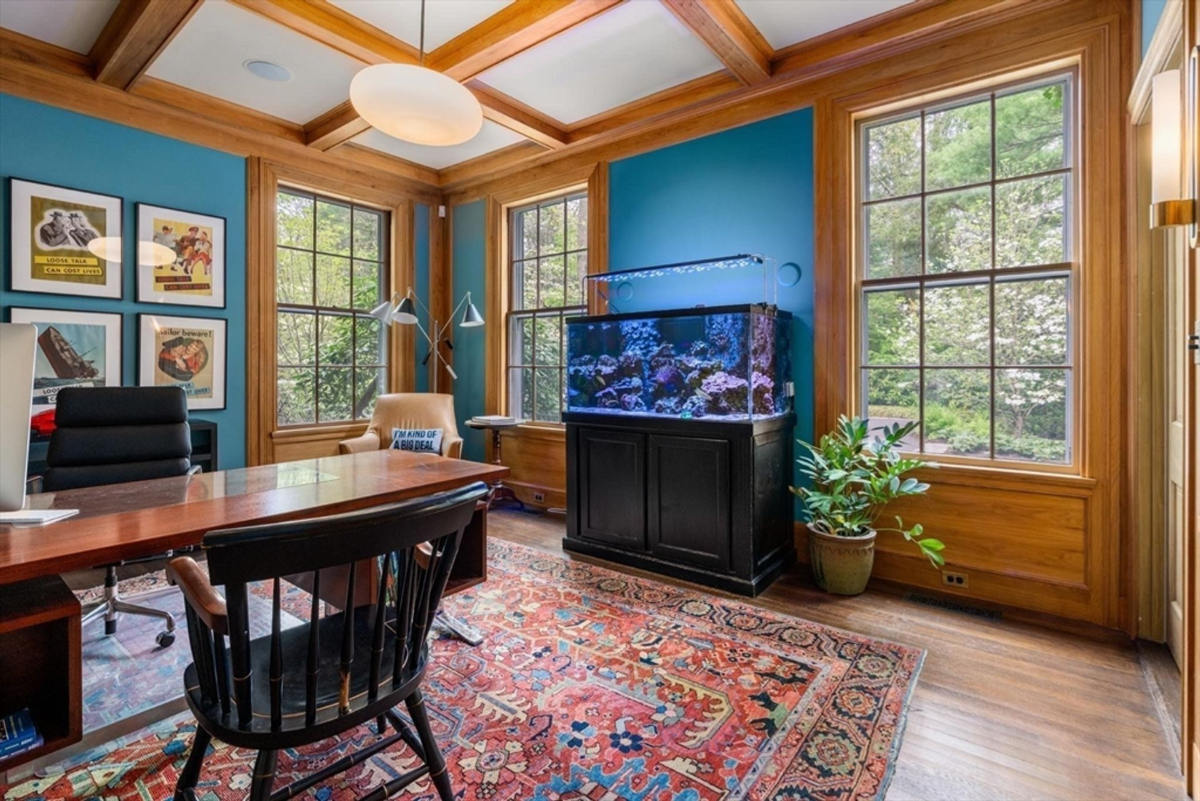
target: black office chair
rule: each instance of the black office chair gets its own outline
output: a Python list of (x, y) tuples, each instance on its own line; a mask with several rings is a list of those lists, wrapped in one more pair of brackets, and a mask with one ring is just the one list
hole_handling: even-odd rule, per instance
[[(193, 663), (185, 670), (186, 697), (198, 724), (189, 759), (178, 777), (175, 801), (192, 801), (210, 739), (257, 751), (249, 799), (291, 798), (402, 740), (425, 763), (377, 787), (366, 799), (381, 801), (428, 774), (442, 801), (452, 801), (453, 795), (444, 760), (432, 735), (420, 688), (428, 660), (428, 636), (465, 529), (488, 487), (477, 482), (465, 488), (410, 501), (340, 515), (212, 532), (203, 537), (210, 579), (189, 556), (173, 559), (168, 568), (184, 593)], [(375, 719), (382, 736), (389, 722), (397, 732), (272, 793), (277, 752), (328, 738)], [(312, 600), (309, 624), (281, 630), (281, 577), (312, 573)], [(247, 583), (272, 580), (271, 634), (253, 639)], [(355, 608), (356, 563), (369, 559), (375, 565), (373, 603)], [(343, 611), (320, 617), (321, 577), (328, 586), (346, 587)], [(394, 709), (401, 701), (406, 705), (417, 735)], [(224, 585), (224, 597), (213, 585)]]
[[(55, 417), (56, 429), (52, 434), (46, 459), (48, 468), (41, 480), (41, 491), (50, 492), (183, 475), (200, 470), (190, 465), (191, 446), (186, 394), (180, 387), (108, 387), (104, 388), (65, 388), (58, 393)], [(124, 562), (105, 566), (105, 601), (82, 618), (85, 624), (103, 615), (106, 636), (116, 633), (118, 613), (151, 616), (166, 620), (166, 628), (155, 637), (161, 648), (173, 643), (175, 622), (171, 613), (123, 600), (118, 592), (116, 568)]]

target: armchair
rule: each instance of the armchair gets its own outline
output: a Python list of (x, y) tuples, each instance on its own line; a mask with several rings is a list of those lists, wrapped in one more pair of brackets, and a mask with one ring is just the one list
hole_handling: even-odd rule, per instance
[(452, 395), (428, 393), (397, 393), (381, 395), (378, 399), (366, 432), (359, 437), (343, 440), (339, 443), (339, 452), (345, 454), (384, 449), (391, 446), (391, 433), (394, 428), (411, 429), (442, 429), (441, 455), (452, 458), (461, 458), (463, 440), (459, 435), (456, 423)]

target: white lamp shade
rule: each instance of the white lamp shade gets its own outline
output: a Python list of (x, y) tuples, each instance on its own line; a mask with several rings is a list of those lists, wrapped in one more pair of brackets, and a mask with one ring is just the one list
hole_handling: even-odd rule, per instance
[(355, 75), (350, 87), (350, 99), (355, 110), (372, 126), (395, 138), (421, 145), (446, 146), (460, 144), (473, 138), (481, 129), (483, 120), (482, 109), (478, 101), (468, 89), (448, 76), (417, 65), (381, 64), (365, 68)]
[(148, 241), (138, 241), (138, 264), (145, 266), (159, 266), (171, 264), (176, 260), (177, 254), (169, 248), (159, 243)]
[[(148, 241), (138, 241), (138, 264), (144, 266), (160, 266), (173, 263), (176, 259), (176, 253), (162, 244)], [(95, 255), (109, 262), (118, 263), (122, 261), (122, 237), (98, 237), (91, 240), (88, 244), (89, 251)]]
[(1182, 148), (1181, 70), (1166, 70), (1154, 76), (1152, 84), (1152, 166), (1151, 199), (1152, 203), (1183, 198), (1181, 175)]
[(122, 241), (121, 237), (96, 237), (89, 241), (87, 245), (89, 251), (94, 255), (108, 262), (119, 263), (122, 261)]
[(392, 319), (397, 322), (406, 325), (413, 325), (418, 323), (415, 305), (411, 297), (405, 297), (395, 308), (392, 313)]
[(386, 324), (390, 322), (392, 311), (392, 306), (390, 300), (387, 300), (377, 306), (369, 312), (369, 316)]

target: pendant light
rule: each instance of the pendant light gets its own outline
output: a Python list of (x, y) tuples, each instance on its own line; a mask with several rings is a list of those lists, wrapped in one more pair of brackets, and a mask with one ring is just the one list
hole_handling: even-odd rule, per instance
[(479, 102), (467, 88), (452, 78), (424, 66), (425, 0), (421, 4), (419, 61), (417, 65), (392, 63), (369, 66), (355, 75), (350, 86), (350, 99), (353, 107), (371, 126), (395, 138), (421, 145), (446, 146), (461, 144), (473, 138), (482, 127), (483, 115)]

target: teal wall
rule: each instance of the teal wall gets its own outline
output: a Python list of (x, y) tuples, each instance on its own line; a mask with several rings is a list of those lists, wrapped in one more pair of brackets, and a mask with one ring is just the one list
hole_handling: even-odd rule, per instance
[[(813, 439), (813, 260), (814, 238), (813, 185), (813, 110), (805, 109), (610, 164), (609, 271), (743, 253), (757, 253), (799, 266), (802, 278), (793, 286), (776, 285), (779, 308), (792, 312), (792, 358), (798, 438)], [(763, 301), (763, 271), (750, 268), (629, 282), (634, 296), (618, 303), (621, 312)]]
[(1147, 52), (1156, 27), (1166, 7), (1168, 0), (1141, 0), (1141, 7), (1142, 21), (1141, 25), (1142, 37), (1142, 55)]
[[(473, 416), (484, 414), (485, 383), (486, 379), (485, 354), (487, 327), (504, 324), (502, 320), (487, 319), (484, 327), (463, 329), (454, 324), (451, 337), (454, 344), (453, 361), (458, 378), (452, 387), (460, 436), (464, 438), (464, 458), (483, 462), (485, 456), (483, 432), (467, 428), (463, 422)], [(452, 255), (452, 304), (456, 305), (467, 291), (472, 293), (473, 302), (486, 315), (485, 241), (485, 202), (481, 200), (453, 208)], [(442, 388), (443, 393), (452, 388)]]
[[(610, 164), (610, 270), (749, 252), (773, 256), (781, 264), (792, 262), (801, 268), (801, 280), (792, 287), (778, 286), (778, 305), (794, 314), (792, 362), (798, 437), (811, 439), (813, 435), (813, 258), (814, 236), (813, 195), (813, 115), (806, 109), (616, 162)], [(636, 282), (634, 297), (620, 305), (623, 311), (762, 301), (763, 272), (748, 270), (738, 273), (725, 271)], [(484, 337), (455, 331), (455, 367), (460, 377), (454, 388), (457, 415), (467, 441), (466, 458), (483, 458), (483, 437), (461, 425), (467, 417), (483, 413), (485, 373)], [(453, 209), (453, 274), (455, 302), (468, 289), (481, 299), (484, 291), (484, 203), (480, 201)]]
[[(420, 300), (428, 305), (429, 299), (429, 223), (430, 207), (424, 204), (415, 204), (414, 209), (414, 240), (415, 244), (414, 265), (414, 291)], [(423, 366), (421, 362), (428, 350), (428, 346), (418, 331), (414, 339), (414, 364), (415, 380), (414, 387), (416, 392), (427, 392), (429, 388), (429, 375), (427, 366)], [(406, 287), (397, 287), (398, 291), (404, 292)]]
[[(226, 318), (228, 351), (226, 382), (227, 408), (222, 411), (196, 411), (194, 416), (218, 423), (220, 467), (231, 468), (245, 465), (245, 257), (246, 183), (244, 159), (7, 95), (0, 95), (0, 177), (5, 183), (0, 205), (0, 231), (5, 279), (0, 290), (0, 313), (6, 321), (10, 305), (80, 311), (123, 313), (123, 384), (137, 384), (137, 313)], [(9, 292), (11, 256), (8, 224), (9, 176), (123, 197), (124, 256), (122, 300), (63, 295)], [(226, 217), (226, 310), (136, 303), (134, 252), (137, 201)]]

